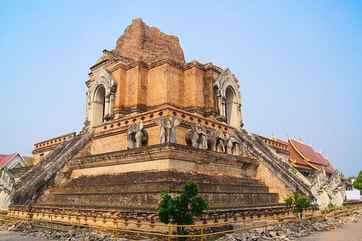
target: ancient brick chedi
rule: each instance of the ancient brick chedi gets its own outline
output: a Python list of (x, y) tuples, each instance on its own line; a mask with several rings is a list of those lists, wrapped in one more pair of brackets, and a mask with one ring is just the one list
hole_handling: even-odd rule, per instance
[(175, 36), (168, 35), (161, 32), (158, 28), (154, 27), (149, 27), (143, 23), (142, 19), (135, 19), (131, 25), (127, 27), (122, 36), (117, 40), (116, 47), (112, 52), (116, 56), (122, 57), (126, 57), (135, 61), (142, 61), (146, 63), (152, 63), (159, 60), (168, 59), (182, 64), (185, 63), (183, 51), (180, 45), (178, 38)]
[(210, 211), (241, 208), (247, 206), (259, 206), (277, 203), (292, 192), (297, 191), (310, 195), (310, 183), (292, 166), (282, 160), (257, 136), (248, 133), (243, 127), (241, 98), (238, 80), (229, 69), (223, 69), (211, 63), (203, 64), (196, 61), (186, 63), (178, 38), (160, 32), (157, 28), (148, 26), (140, 19), (135, 19), (118, 40), (114, 50), (105, 50), (95, 65), (91, 66), (89, 76), (86, 82), (86, 115), (83, 130), (78, 134), (73, 133), (36, 143), (33, 153), (38, 164), (22, 176), (16, 185), (18, 189), (12, 194), (14, 210), (29, 205), (34, 209), (49, 207), (61, 208), (75, 207), (79, 210), (90, 208), (98, 210), (118, 210), (130, 212), (148, 211), (153, 213), (157, 207), (161, 189), (176, 193), (186, 181), (192, 180), (200, 185), (201, 194), (209, 201)]

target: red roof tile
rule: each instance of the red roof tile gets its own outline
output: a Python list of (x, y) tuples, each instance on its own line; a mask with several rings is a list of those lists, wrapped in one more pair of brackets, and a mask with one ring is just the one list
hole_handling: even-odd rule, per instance
[(289, 141), (291, 144), (292, 148), (298, 149), (297, 150), (297, 152), (301, 154), (304, 160), (307, 161), (313, 165), (324, 167), (328, 173), (333, 173), (335, 170), (328, 160), (327, 158), (326, 158), (320, 153), (316, 151), (310, 146), (306, 144), (300, 142), (296, 140), (290, 139)]
[(11, 159), (14, 155), (15, 154), (6, 155), (8, 154), (0, 154), (0, 167), (1, 167), (7, 164)]

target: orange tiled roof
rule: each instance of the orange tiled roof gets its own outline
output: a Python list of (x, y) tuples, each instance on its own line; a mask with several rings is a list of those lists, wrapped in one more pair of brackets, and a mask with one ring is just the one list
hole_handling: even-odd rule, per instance
[(289, 155), (289, 159), (293, 165), (297, 167), (315, 170), (319, 170), (323, 167), (327, 173), (331, 173), (335, 172), (335, 168), (331, 164), (327, 158), (326, 158), (320, 153), (316, 151), (309, 145), (303, 143), (294, 139), (290, 139), (287, 141), (277, 138), (271, 138), (258, 135), (264, 140), (264, 142), (275, 149), (281, 149), (286, 151)]
[(309, 145), (303, 143), (299, 141), (293, 139), (289, 139), (288, 143), (289, 143), (290, 148), (292, 148), (300, 155), (301, 159), (294, 160), (299, 164), (303, 165), (307, 164), (306, 163), (314, 167), (316, 167), (321, 168), (321, 167), (325, 168), (326, 172), (329, 173), (333, 173), (335, 170), (328, 160), (327, 158), (326, 158), (320, 153), (316, 151)]

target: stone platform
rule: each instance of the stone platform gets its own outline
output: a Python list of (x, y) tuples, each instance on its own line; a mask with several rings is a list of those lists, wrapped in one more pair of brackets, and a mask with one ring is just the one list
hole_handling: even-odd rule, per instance
[(201, 195), (209, 202), (211, 209), (239, 208), (245, 206), (267, 205), (277, 203), (279, 195), (269, 192), (268, 188), (260, 182), (254, 179), (249, 178), (218, 176), (211, 176), (193, 173), (183, 173), (171, 171), (153, 172), (149, 172), (134, 172), (115, 175), (89, 176), (84, 176), (73, 179), (63, 187), (50, 188), (36, 203), (36, 205), (53, 206), (63, 206), (84, 208), (88, 207), (97, 208), (129, 210), (143, 211), (148, 210), (153, 211), (157, 209), (160, 198), (160, 191), (168, 191), (172, 193), (178, 193), (186, 181), (193, 181), (199, 185)]

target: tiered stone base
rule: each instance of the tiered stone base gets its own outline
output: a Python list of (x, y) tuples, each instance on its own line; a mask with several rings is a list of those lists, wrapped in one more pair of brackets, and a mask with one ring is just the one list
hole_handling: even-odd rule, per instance
[(160, 199), (160, 191), (167, 191), (174, 193), (179, 192), (184, 183), (191, 180), (199, 185), (201, 195), (209, 202), (209, 209), (225, 209), (238, 208), (248, 206), (262, 206), (274, 204), (278, 202), (278, 195), (274, 193), (270, 193), (267, 187), (259, 181), (251, 178), (218, 176), (214, 176), (192, 173), (184, 173), (172, 171), (165, 171), (157, 172), (149, 171), (147, 172), (135, 172), (123, 173), (115, 175), (89, 176), (83, 176), (73, 179), (62, 187), (51, 188), (37, 200), (36, 205), (67, 207), (114, 209), (139, 211), (146, 210), (154, 211), (157, 207)]

